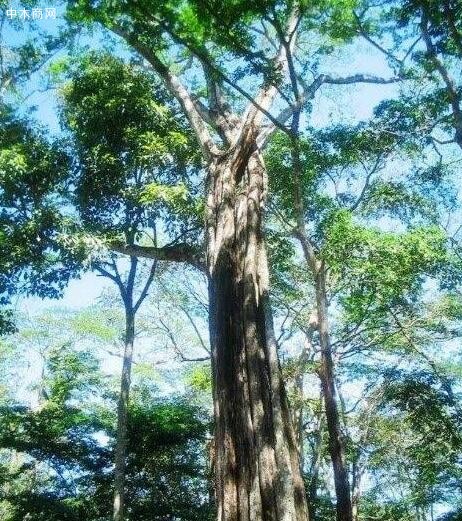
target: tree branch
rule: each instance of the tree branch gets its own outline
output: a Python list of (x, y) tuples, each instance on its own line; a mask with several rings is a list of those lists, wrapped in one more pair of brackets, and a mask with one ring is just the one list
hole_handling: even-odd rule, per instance
[(150, 272), (147, 278), (144, 286), (139, 297), (138, 298), (133, 308), (134, 312), (136, 313), (147, 296), (150, 287), (153, 281), (156, 271), (158, 259), (154, 259), (154, 261), (152, 264)]
[(185, 357), (176, 340), (175, 336), (170, 328), (160, 316), (159, 321), (163, 327), (172, 344), (173, 349), (183, 362), (201, 362), (210, 360), (210, 356), (191, 358)]
[(155, 247), (135, 245), (128, 245), (114, 242), (108, 245), (111, 250), (115, 252), (131, 256), (155, 259), (162, 261), (183, 262), (191, 265), (202, 271), (206, 270), (205, 264), (200, 250), (195, 248), (190, 245), (182, 243), (173, 246)]
[(439, 58), (429, 32), (427, 15), (424, 9), (422, 9), (422, 17), (420, 26), (422, 34), (427, 50), (428, 55), (435, 68), (439, 73), (445, 85), (452, 111), (454, 120), (455, 134), (455, 140), (462, 149), (462, 116), (461, 99), (456, 87), (453, 79), (451, 78), (447, 69), (443, 63)]
[(358, 31), (361, 36), (369, 43), (387, 57), (396, 63), (400, 66), (402, 66), (404, 60), (398, 58), (392, 53), (383, 47), (370, 36), (365, 29), (363, 25), (359, 15), (353, 11), (353, 14), (355, 18), (356, 22), (358, 26)]
[(152, 49), (140, 42), (134, 34), (128, 33), (120, 26), (114, 25), (110, 27), (113, 32), (121, 37), (130, 45), (143, 57), (147, 60), (162, 79), (170, 93), (176, 98), (182, 107), (195, 133), (200, 145), (205, 158), (208, 160), (221, 153), (212, 138), (207, 128), (203, 119), (199, 113), (191, 96), (178, 77), (171, 72), (167, 65), (163, 63)]
[[(262, 86), (258, 95), (251, 100), (251, 104), (247, 110), (243, 118), (243, 123), (240, 134), (242, 135), (246, 133), (246, 129), (251, 125), (258, 127), (263, 116), (265, 116), (270, 120), (274, 127), (287, 133), (291, 132), (284, 126), (285, 121), (283, 122), (269, 113), (268, 110), (278, 90), (275, 85), (270, 84)], [(298, 2), (294, 2), (284, 33), (280, 39), (279, 51), (274, 61), (274, 69), (282, 71), (287, 67), (287, 63), (288, 57), (286, 51), (286, 44), (292, 45), (292, 41), (295, 41), (295, 36), (300, 20), (300, 7)], [(273, 24), (276, 30), (277, 30), (276, 24)]]
[(402, 81), (402, 77), (383, 78), (372, 75), (359, 73), (354, 75), (343, 77), (333, 77), (329, 75), (323, 74), (316, 77), (310, 85), (299, 76), (298, 79), (304, 90), (299, 94), (297, 102), (283, 109), (276, 118), (277, 124), (270, 125), (259, 134), (257, 141), (259, 148), (263, 148), (274, 131), (278, 128), (283, 128), (287, 133), (291, 133), (284, 125), (293, 115), (303, 107), (308, 100), (313, 99), (316, 93), (323, 84), (343, 85), (359, 83), (384, 84), (390, 84)]
[(118, 287), (123, 300), (125, 301), (126, 295), (126, 289), (119, 275), (111, 273), (100, 265), (95, 265), (95, 269), (100, 275), (100, 276), (108, 278), (114, 282)]

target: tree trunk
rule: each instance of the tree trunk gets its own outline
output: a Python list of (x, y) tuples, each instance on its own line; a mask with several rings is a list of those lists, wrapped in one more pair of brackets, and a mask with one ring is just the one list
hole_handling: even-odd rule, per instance
[(294, 419), (294, 428), (296, 435), (296, 442), (299, 459), (300, 468), (302, 475), (304, 468), (304, 439), (305, 435), (304, 430), (304, 369), (303, 362), (305, 351), (304, 349), (300, 358), (301, 366), (300, 373), (296, 376), (295, 383), (296, 398), (298, 403), (296, 408), (292, 408)]
[(309, 476), (308, 496), (310, 521), (315, 521), (317, 512), (317, 499), (319, 475), (322, 459), (322, 443), (324, 424), (324, 411), (322, 410), (323, 400), (322, 394), (321, 393), (320, 404), (321, 409), (318, 422), (316, 437), (313, 446), (313, 457), (310, 469)]
[(218, 521), (306, 521), (308, 517), (304, 486), (301, 476), (293, 426), (280, 370), (268, 294), (268, 270), (265, 245), (262, 233), (262, 221), (266, 190), (266, 173), (262, 159), (252, 137), (210, 166), (207, 206), (207, 264), (209, 275), (210, 316), (214, 393), (215, 421), (216, 490)]
[(125, 486), (126, 464), (127, 445), (128, 441), (127, 436), (128, 405), (131, 380), (131, 371), (135, 334), (135, 314), (132, 306), (126, 304), (126, 326), (121, 384), (118, 406), (117, 417), (117, 429), (115, 454), (114, 487), (113, 521), (125, 521)]
[(361, 488), (360, 488), (362, 473), (357, 462), (353, 466), (352, 494), (352, 517), (353, 521), (358, 521), (359, 517), (359, 504), (361, 492)]
[(352, 521), (352, 508), (348, 472), (346, 464), (344, 444), (340, 426), (339, 412), (337, 402), (334, 373), (334, 367), (328, 327), (327, 301), (324, 264), (320, 262), (315, 276), (317, 309), (318, 313), (318, 327), (321, 350), (321, 368), (319, 372), (324, 399), (327, 425), (329, 436), (329, 450), (333, 466), (335, 487), (337, 502), (336, 507), (337, 521)]

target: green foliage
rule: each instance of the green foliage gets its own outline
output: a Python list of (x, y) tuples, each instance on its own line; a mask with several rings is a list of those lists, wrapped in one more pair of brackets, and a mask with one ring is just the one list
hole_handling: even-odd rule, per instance
[[(460, 300), (457, 291), (460, 269), (449, 239), (441, 224), (442, 215), (457, 206), (450, 180), (451, 169), (422, 157), (422, 144), (382, 128), (378, 114), (376, 120), (353, 127), (339, 126), (320, 131), (309, 129), (300, 139), (301, 170), (294, 171), (292, 142), (282, 133), (273, 137), (266, 158), (270, 179), (270, 229), (268, 235), (274, 279), (273, 294), (283, 321), (282, 342), (293, 335), (300, 342), (307, 340), (306, 353), (285, 363), (285, 378), (306, 372), (309, 383), (319, 371), (319, 337), (310, 315), (315, 306), (308, 266), (297, 246), (295, 184), (298, 175), (306, 229), (317, 260), (324, 263), (327, 275), (327, 296), (330, 306), (330, 335), (334, 356), (348, 459), (359, 473), (363, 467), (367, 476), (359, 507), (360, 519), (401, 519), (416, 521), (420, 510), (428, 511), (438, 500), (454, 505), (454, 492), (460, 484), (460, 445), (457, 414), (461, 396), (453, 396), (450, 404), (448, 388), (459, 386), (460, 363), (443, 360), (441, 345), (453, 349), (452, 340), (460, 336)], [(317, 519), (333, 519), (329, 484), (318, 474)], [(307, 480), (312, 479), (317, 452), (315, 439), (328, 434), (318, 424), (306, 437), (306, 457), (312, 466), (308, 468)], [(375, 415), (374, 402), (389, 398), (399, 388), (413, 394), (412, 400), (393, 409), (385, 406)], [(407, 375), (391, 370), (401, 363), (414, 367), (430, 366), (435, 373), (433, 380), (414, 374), (413, 384), (407, 387)], [(349, 396), (350, 386), (342, 397), (342, 383), (359, 387), (351, 394), (362, 393), (357, 401)], [(321, 449), (327, 469), (331, 464), (326, 442)], [(309, 405), (305, 405), (304, 421), (315, 422)], [(305, 271), (305, 279), (293, 277), (300, 265)], [(291, 396), (294, 407), (300, 402)], [(408, 172), (409, 163), (417, 165)], [(300, 331), (306, 338), (296, 336)]]
[[(107, 401), (108, 392), (96, 361), (90, 353), (68, 345), (51, 351), (47, 359), (39, 408), (31, 408), (12, 402), (3, 404), (0, 409), (0, 447), (4, 473), (0, 482), (0, 511), (6, 521), (20, 521), (27, 515), (30, 520), (76, 521), (80, 519), (99, 521), (108, 517), (112, 507), (112, 452), (115, 430), (114, 403)], [(171, 517), (184, 521), (212, 519), (213, 508), (208, 499), (208, 476), (205, 460), (204, 445), (209, 421), (202, 411), (179, 398), (159, 400), (143, 382), (135, 386), (129, 413), (127, 484), (127, 504), (136, 519), (145, 520), (160, 519)]]
[[(40, 406), (34, 410), (22, 405), (8, 404), (1, 407), (0, 445), (17, 465), (9, 465), (7, 482), (16, 486), (0, 486), (0, 503), (9, 505), (9, 521), (23, 519), (28, 512), (32, 519), (76, 520), (83, 517), (91, 519), (94, 509), (86, 496), (91, 490), (94, 477), (107, 466), (108, 450), (98, 444), (95, 437), (104, 426), (93, 414), (87, 402), (87, 407), (80, 407), (76, 403), (84, 403), (90, 397), (97, 383), (101, 383), (95, 373), (95, 360), (87, 353), (75, 351), (68, 346), (51, 353), (46, 369), (46, 378), (43, 383)], [(76, 498), (70, 491), (75, 487), (82, 492)]]
[(2, 22), (0, 28), (0, 38), (2, 42), (0, 49), (0, 61), (2, 65), (0, 71), (0, 95), (1, 99), (23, 96), (23, 91), (29, 91), (27, 83), (31, 76), (36, 76), (43, 72), (47, 63), (50, 58), (72, 40), (75, 33), (73, 29), (60, 27), (52, 33), (43, 30), (41, 20), (36, 20), (31, 17), (27, 20), (27, 31), (24, 27), (25, 20), (20, 21), (18, 17), (8, 18), (6, 13), (9, 8), (13, 8), (19, 13), (21, 9), (30, 10), (34, 8), (43, 8), (37, 0), (28, 0), (17, 2), (13, 6), (6, 0), (0, 0), (0, 9), (2, 13)]
[(354, 282), (353, 291), (342, 301), (348, 313), (358, 317), (356, 307), (367, 307), (372, 304), (380, 309), (386, 309), (404, 300), (415, 297), (421, 286), (423, 277), (436, 275), (447, 261), (445, 234), (437, 227), (416, 228), (404, 233), (389, 233), (355, 224), (349, 212), (340, 210), (327, 222), (324, 229), (325, 243), (322, 254), (335, 276), (347, 277)]
[(399, 519), (401, 521), (415, 521), (415, 514), (409, 506), (404, 502), (389, 501), (384, 503), (379, 503), (376, 498), (367, 494), (362, 505), (362, 510), (361, 519), (365, 521), (374, 521), (378, 516), (381, 520), (388, 521), (394, 521)]
[[(206, 519), (210, 512), (210, 506), (205, 498), (206, 492), (206, 476), (204, 472), (204, 463), (201, 445), (204, 441), (207, 427), (196, 410), (185, 402), (177, 402), (169, 400), (150, 405), (135, 402), (132, 406), (130, 412), (129, 436), (132, 444), (129, 459), (128, 471), (132, 478), (128, 488), (129, 498), (132, 494), (134, 502), (133, 509), (136, 519), (150, 519), (154, 508), (159, 519), (163, 516), (171, 515), (185, 520)], [(141, 501), (134, 499), (139, 495), (141, 490), (145, 491), (145, 496)]]
[[(456, 354), (462, 314), (459, 290), (461, 267), (442, 228), (442, 213), (459, 205), (449, 179), (454, 170), (443, 162), (435, 135), (451, 136), (455, 122), (453, 100), (421, 38), (410, 52), (412, 65), (400, 65), (391, 57), (392, 68), (408, 79), (399, 98), (380, 103), (371, 122), (316, 130), (305, 124), (300, 138), (301, 196), (306, 210), (304, 218), (318, 260), (324, 261), (327, 272), (334, 358), (339, 365), (337, 388), (340, 396), (343, 379), (364, 390), (366, 404), (341, 402), (349, 464), (356, 456), (368, 460), (360, 520), (422, 521), (431, 506), (442, 500), (456, 508), (460, 481), (460, 366)], [(3, 307), (20, 287), (28, 294), (57, 297), (71, 276), (87, 266), (81, 262), (90, 250), (92, 267), (108, 259), (98, 255), (108, 240), (157, 244), (157, 222), (161, 223), (160, 237), (200, 243), (204, 209), (201, 154), (181, 108), (138, 57), (131, 59), (91, 53), (80, 58), (60, 57), (47, 70), (54, 82), (68, 81), (61, 90), (61, 118), (67, 139), (65, 146), (48, 138), (43, 130), (2, 106), (0, 132), (0, 303)], [(56, 341), (45, 348), (46, 368), (39, 384), (40, 401), (35, 408), (16, 403), (7, 373), (0, 389), (0, 517), (9, 520), (100, 520), (110, 517), (116, 393), (101, 377), (97, 360), (88, 352)], [(275, 66), (273, 41), (286, 23), (293, 0), (234, 0), (136, 1), (79, 0), (68, 2), (67, 19), (79, 24), (96, 22), (126, 36), (131, 51), (158, 58), (178, 73), (198, 105), (211, 94), (207, 80), (216, 79), (229, 106), (240, 115), (243, 101), (230, 86), (237, 83), (252, 95), (261, 83), (277, 86), (282, 99), (294, 100), (286, 75)], [(209, 425), (205, 412), (183, 399), (158, 399), (159, 373), (145, 363), (137, 363), (129, 419), (127, 506), (133, 520), (204, 520), (213, 519), (205, 448)], [(380, 4), (347, 0), (301, 1), (301, 34), (297, 40), (295, 66), (303, 80), (324, 70), (323, 55), (335, 56), (339, 42), (352, 42), (358, 32), (355, 10), (374, 37), (403, 51), (419, 35), (424, 12), (437, 55), (454, 78), (458, 96), (460, 1), (387, 1)], [(266, 234), (272, 271), (274, 305), (283, 319), (280, 339), (298, 341), (308, 327), (313, 303), (313, 282), (294, 239), (296, 215), (292, 140), (284, 133), (277, 133), (266, 150), (270, 200)], [(180, 282), (166, 268), (163, 279), (174, 279), (153, 295), (162, 321), (144, 320), (166, 344), (173, 329), (181, 329), (180, 311), (191, 321), (204, 318), (207, 309), (196, 298), (190, 272)], [(300, 401), (310, 422), (304, 429), (310, 457), (315, 453), (316, 438), (321, 437), (321, 472), (318, 485), (317, 519), (334, 519), (325, 427), (314, 423), (321, 407), (317, 399)], [(120, 332), (92, 309), (66, 323), (85, 342), (113, 344)], [(14, 67), (2, 58), (2, 73), (18, 69), (21, 76), (42, 63), (45, 53), (29, 41), (16, 52)], [(285, 377), (318, 370), (318, 331), (310, 339), (310, 361), (284, 363)], [(201, 366), (187, 374), (186, 383), (194, 391), (211, 393), (210, 370)], [(22, 329), (32, 348), (50, 339), (50, 331)], [(18, 365), (12, 344), (1, 346), (0, 359)], [(215, 141), (227, 142), (212, 124), (207, 124)], [(185, 334), (185, 345), (206, 344)], [(302, 120), (309, 121), (311, 100), (303, 109)], [(0, 329), (10, 326), (8, 314), (0, 317)], [(207, 62), (205, 78), (197, 71), (200, 63)], [(395, 369), (407, 363), (407, 372)]]
[[(402, 95), (399, 99), (383, 103), (379, 109), (384, 117), (384, 123), (391, 132), (400, 133), (407, 140), (436, 146), (442, 141), (455, 141), (460, 147), (462, 143), (462, 132), (460, 112), (457, 108), (461, 100), (461, 88), (460, 79), (457, 73), (462, 59), (461, 4), (460, 0), (446, 0), (442, 3), (425, 0), (407, 0), (403, 2), (393, 1), (386, 2), (382, 9), (376, 10), (366, 1), (362, 24), (374, 38), (388, 40), (384, 47), (390, 47), (390, 39), (394, 42), (389, 54), (391, 66), (399, 69), (401, 76), (410, 80), (403, 84)], [(406, 56), (407, 62), (401, 62), (395, 56)], [(423, 45), (412, 45), (417, 41), (421, 41)]]
[[(450, 501), (456, 496), (461, 477), (460, 455), (462, 439), (460, 435), (461, 416), (457, 406), (461, 399), (448, 392), (452, 384), (447, 380), (442, 380), (438, 375), (423, 371), (407, 372), (394, 372), (389, 373), (390, 382), (385, 388), (380, 414), (374, 422), (374, 433), (371, 440), (371, 449), (370, 464), (372, 468), (384, 467), (383, 475), (399, 483), (402, 473), (407, 473), (408, 479), (405, 485), (409, 493), (406, 503), (401, 504), (412, 517), (415, 508), (428, 508), (436, 499)], [(365, 503), (367, 509), (367, 497)]]
[[(387, 157), (393, 154), (399, 143), (394, 136), (378, 130), (375, 123), (354, 127), (337, 127), (317, 132), (313, 130), (301, 139), (300, 156), (302, 167), (300, 174), (301, 192), (305, 209), (305, 221), (319, 259), (323, 259), (328, 268), (337, 302), (341, 307), (345, 322), (364, 320), (365, 314), (378, 313), (382, 316), (395, 306), (413, 302), (423, 292), (424, 282), (430, 278), (448, 281), (447, 266), (458, 264), (450, 253), (448, 239), (438, 224), (438, 218), (452, 192), (442, 180), (419, 181), (405, 176), (388, 178), (381, 174)], [(283, 222), (284, 229), (278, 232), (270, 230), (268, 237), (269, 244), (275, 243), (272, 265), (277, 274), (278, 285), (297, 264), (297, 253), (285, 232), (295, 226), (294, 183), (290, 140), (282, 133), (275, 136), (270, 144), (266, 161), (269, 170), (272, 202), (277, 208), (274, 218)], [(403, 231), (383, 231), (383, 222), (377, 220), (385, 218)], [(293, 298), (289, 284), (285, 283), (285, 299)], [(292, 287), (304, 288), (299, 283)], [(405, 153), (413, 155), (412, 149)]]
[(205, 366), (200, 366), (193, 368), (187, 376), (186, 383), (195, 391), (202, 392), (206, 392), (210, 393), (212, 390), (212, 377), (209, 365)]
[[(240, 0), (223, 1), (219, 0), (153, 1), (144, 0), (134, 3), (107, 1), (76, 0), (68, 3), (68, 16), (75, 22), (91, 25), (97, 22), (119, 34), (121, 30), (128, 38), (130, 46), (143, 52), (154, 53), (176, 69), (178, 62), (184, 63), (189, 55), (207, 63), (207, 74), (220, 82), (226, 77), (225, 83), (243, 82), (255, 86), (262, 83), (269, 85), (281, 85), (284, 81), (284, 76), (274, 60), (273, 46), (256, 35), (255, 29), (261, 21), (267, 22), (269, 40), (276, 41), (286, 26), (295, 4), (292, 0), (255, 0), (251, 2)], [(305, 42), (299, 49), (309, 49), (303, 59), (310, 61), (313, 68), (317, 68), (316, 59), (318, 55), (333, 53), (334, 45), (357, 36), (353, 9), (360, 3), (356, 0), (326, 0), (315, 2), (304, 0), (298, 3), (301, 16), (300, 26), (311, 42), (315, 42), (315, 51)], [(202, 82), (198, 85), (193, 81), (192, 86), (198, 98), (203, 98), (207, 88)]]
[(114, 342), (119, 336), (119, 331), (111, 322), (110, 318), (107, 317), (97, 309), (84, 310), (71, 319), (71, 324), (74, 331), (78, 334), (85, 336), (89, 336), (94, 339), (96, 338), (103, 342)]
[(409, 221), (418, 213), (425, 216), (431, 220), (436, 220), (437, 211), (435, 207), (434, 201), (415, 191), (410, 191), (408, 186), (403, 182), (377, 180), (372, 182), (368, 193), (363, 202), (362, 209), (365, 214), (372, 216), (376, 215), (379, 217), (385, 214), (395, 215), (404, 222)]
[(194, 199), (189, 192), (185, 184), (181, 183), (175, 186), (160, 185), (154, 182), (149, 184), (142, 190), (140, 198), (140, 203), (152, 207), (160, 206), (164, 205), (178, 215), (188, 217), (195, 217), (199, 222), (204, 213), (204, 204), (202, 199)]
[[(66, 177), (69, 167), (69, 159), (60, 142), (47, 139), (45, 131), (27, 120), (17, 117), (10, 108), (2, 104), (0, 108), (0, 226), (0, 285), (1, 305), (6, 305), (9, 297), (20, 288), (23, 293), (52, 297), (58, 296), (68, 281), (76, 272), (76, 260), (61, 250), (56, 244), (57, 232), (65, 219), (62, 206), (63, 194), (66, 188)], [(4, 315), (3, 322), (9, 318)]]
[(156, 186), (162, 193), (166, 203), (166, 194), (182, 195), (174, 187), (187, 183), (186, 168), (193, 161), (194, 155), (191, 151), (193, 142), (190, 133), (181, 118), (175, 114), (165, 91), (151, 76), (118, 59), (107, 56), (91, 54), (76, 64), (71, 81), (62, 90), (63, 101), (62, 120), (70, 132), (79, 157), (79, 169), (76, 184), (77, 204), (85, 227), (90, 230), (117, 233), (131, 231), (132, 235), (138, 233), (153, 213), (151, 208), (144, 208), (138, 203), (145, 202)]

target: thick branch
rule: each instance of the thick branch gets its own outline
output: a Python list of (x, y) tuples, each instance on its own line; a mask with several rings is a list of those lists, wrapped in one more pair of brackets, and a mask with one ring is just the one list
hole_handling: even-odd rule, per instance
[(121, 27), (114, 25), (110, 29), (120, 36), (136, 50), (141, 56), (145, 58), (162, 79), (170, 93), (176, 98), (182, 107), (191, 125), (194, 130), (204, 155), (207, 160), (212, 159), (214, 155), (219, 155), (220, 151), (214, 142), (203, 119), (197, 109), (194, 102), (189, 93), (178, 77), (171, 72), (167, 65), (165, 65), (151, 48), (140, 42), (134, 34), (128, 33)]
[(275, 119), (278, 122), (269, 126), (260, 133), (257, 141), (260, 148), (264, 147), (272, 133), (278, 128), (282, 128), (287, 132), (291, 132), (284, 126), (287, 121), (305, 105), (307, 101), (313, 98), (322, 85), (326, 84), (343, 85), (360, 83), (381, 84), (391, 84), (403, 80), (399, 77), (385, 78), (367, 74), (359, 74), (343, 77), (335, 77), (324, 74), (317, 76), (310, 85), (302, 78), (298, 76), (298, 80), (303, 87), (303, 91), (298, 96), (297, 102), (283, 109)]
[[(250, 94), (237, 83), (229, 78), (213, 61), (205, 48), (198, 48), (194, 46), (188, 41), (180, 36), (161, 20), (156, 20), (170, 35), (175, 41), (184, 46), (201, 62), (209, 90), (209, 94), (213, 89), (212, 100), (217, 104), (215, 108), (219, 109), (216, 113), (217, 116), (214, 122), (221, 130), (229, 141), (233, 136), (233, 131), (235, 126), (239, 123), (239, 119), (224, 105), (223, 100), (220, 96), (220, 92), (218, 84), (214, 76), (218, 78), (224, 83), (230, 86), (250, 102), (249, 108), (246, 114), (257, 114), (264, 115), (277, 126), (277, 121), (268, 110), (272, 97), (269, 103), (265, 103), (264, 98), (256, 97)], [(283, 45), (281, 45), (278, 55), (275, 60), (275, 67), (279, 69), (283, 55)], [(290, 22), (288, 28), (288, 34), (292, 34), (295, 30), (297, 23)], [(243, 123), (242, 128), (246, 128), (248, 125), (247, 117), (242, 117)], [(213, 104), (212, 102), (210, 114), (213, 114)], [(294, 13), (299, 11), (294, 9)], [(277, 89), (273, 85), (271, 88)], [(282, 126), (281, 130), (285, 130)]]
[[(278, 91), (276, 85), (264, 85), (256, 97), (251, 102), (251, 106), (247, 109), (246, 114), (243, 119), (243, 124), (241, 134), (245, 133), (247, 128), (251, 125), (258, 127), (263, 116), (267, 117), (275, 128), (279, 128), (285, 132), (289, 131), (284, 127), (284, 122), (280, 122), (278, 118), (271, 115), (268, 110)], [(300, 8), (298, 2), (294, 3), (284, 34), (282, 35), (278, 53), (274, 61), (274, 68), (281, 71), (286, 69), (288, 57), (286, 51), (286, 46), (292, 44), (292, 40), (295, 41), (296, 33), (300, 20)]]
[[(211, 55), (205, 46), (197, 46), (187, 39), (178, 34), (164, 19), (153, 16), (149, 10), (141, 9), (144, 18), (162, 27), (170, 36), (175, 42), (183, 46), (190, 51), (192, 56), (199, 60), (203, 70), (205, 79), (207, 84), (209, 107), (207, 107), (207, 116), (206, 121), (217, 130), (221, 137), (226, 141), (231, 141), (233, 136), (233, 131), (239, 122), (239, 118), (232, 112), (231, 108), (222, 95), (222, 83), (227, 81), (227, 76), (219, 69)], [(199, 113), (205, 108), (203, 104)]]
[(155, 259), (162, 261), (183, 262), (191, 265), (202, 271), (205, 271), (205, 265), (200, 250), (193, 247), (187, 244), (180, 244), (162, 247), (154, 247), (135, 245), (127, 245), (120, 243), (112, 243), (108, 246), (112, 251), (131, 256)]

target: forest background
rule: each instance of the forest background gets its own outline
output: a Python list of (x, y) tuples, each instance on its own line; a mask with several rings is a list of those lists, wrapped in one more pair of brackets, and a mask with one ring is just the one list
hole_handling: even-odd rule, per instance
[[(0, 274), (2, 339), (0, 345), (0, 518), (7, 520), (277, 520), (355, 520), (456, 521), (462, 518), (461, 349), (460, 152), (462, 145), (462, 4), (458, 1), (357, 2), (352, 0), (232, 2), (81, 2), (47, 6), (32, 2), (12, 6), (0, 1), (0, 200)], [(38, 19), (21, 19), (20, 10), (35, 11)], [(48, 7), (56, 8), (56, 20), (43, 14)], [(266, 282), (265, 248), (268, 252), (269, 287)]]

